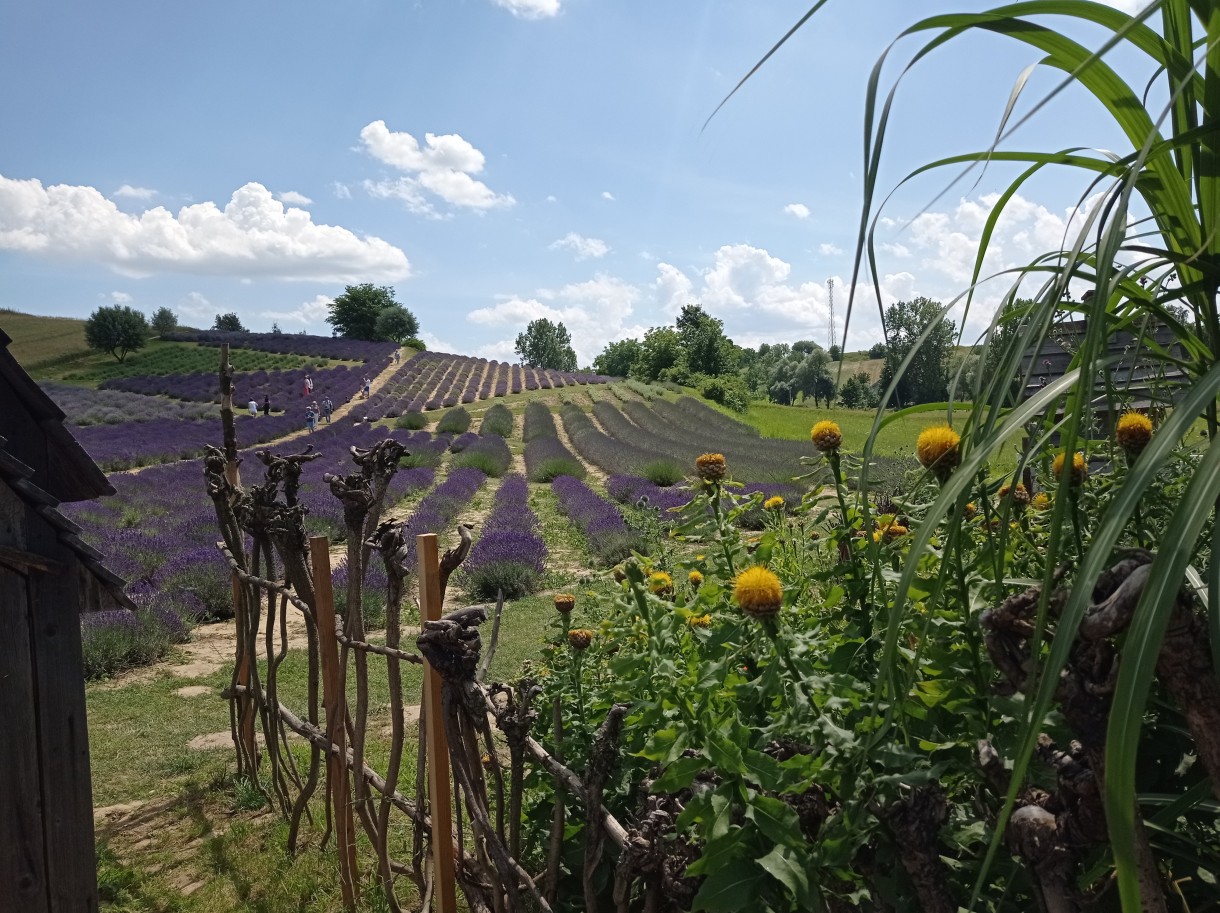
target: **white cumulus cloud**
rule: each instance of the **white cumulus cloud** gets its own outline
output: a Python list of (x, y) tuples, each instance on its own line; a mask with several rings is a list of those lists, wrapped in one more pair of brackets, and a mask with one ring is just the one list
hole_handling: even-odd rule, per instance
[(283, 203), (296, 206), (307, 206), (313, 203), (312, 199), (296, 191), (289, 190), (276, 194), (276, 198)]
[(611, 201), (615, 201), (616, 199), (615, 195), (609, 191), (603, 191), (601, 195), (604, 200)]
[(581, 260), (604, 257), (610, 249), (606, 243), (600, 239), (585, 237), (570, 231), (565, 237), (554, 242), (549, 246), (551, 250), (569, 249), (574, 253), (577, 260)]
[[(572, 343), (581, 365), (588, 365), (610, 340), (643, 334), (640, 326), (626, 326), (626, 321), (640, 297), (640, 289), (615, 277), (599, 273), (593, 280), (569, 284), (557, 289), (538, 289), (532, 297), (506, 296), (495, 305), (473, 310), (467, 316), (472, 323), (488, 326), (511, 326), (516, 331), (523, 330), (530, 321), (541, 318), (563, 323), (572, 336)], [(502, 344), (494, 343), (489, 350)]]
[(560, 12), (561, 4), (560, 0), (492, 0), (496, 5), (507, 10), (518, 18), (532, 20), (555, 17)]
[(429, 195), (437, 197), (449, 204), (482, 211), (511, 206), (516, 202), (510, 194), (499, 194), (471, 176), (483, 172), (485, 161), (484, 154), (458, 134), (438, 135), (427, 133), (422, 147), (412, 134), (401, 131), (391, 131), (382, 119), (363, 127), (360, 135), (365, 149), (372, 157), (405, 174), (395, 179), (363, 182), (366, 190), (374, 197), (401, 199), (412, 212), (433, 216), (436, 211)]
[(37, 179), (19, 180), (0, 176), (0, 248), (62, 260), (77, 260), (103, 264), (122, 274), (139, 277), (160, 273), (335, 282), (403, 279), (411, 274), (409, 262), (402, 250), (376, 237), (361, 237), (345, 228), (314, 223), (308, 211), (286, 208), (261, 184), (251, 182), (236, 190), (223, 209), (211, 201), (182, 207), (176, 214), (159, 206), (134, 215), (125, 213), (92, 186), (43, 185)]
[(838, 256), (843, 254), (843, 249), (836, 244), (827, 242), (819, 245), (819, 253), (825, 256)]
[(268, 310), (260, 312), (259, 316), (276, 321), (282, 321), (313, 325), (321, 324), (329, 314), (329, 307), (333, 302), (333, 297), (322, 294), (318, 294), (310, 301), (305, 302), (295, 309), (289, 310)]
[(147, 200), (157, 195), (157, 191), (153, 189), (149, 188), (135, 186), (128, 184), (122, 184), (114, 193), (115, 197), (127, 199)]
[(788, 204), (783, 208), (783, 212), (802, 220), (810, 218), (811, 213), (810, 209), (805, 204), (797, 202)]
[(112, 291), (109, 296), (111, 301), (115, 304), (129, 304), (133, 302), (133, 296), (128, 293), (120, 291)]

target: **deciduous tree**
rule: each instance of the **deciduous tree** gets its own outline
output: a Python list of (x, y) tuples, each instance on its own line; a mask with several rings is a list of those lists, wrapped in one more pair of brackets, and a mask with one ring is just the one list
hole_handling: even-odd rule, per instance
[(246, 329), (242, 323), (238, 314), (233, 312), (222, 314), (217, 314), (212, 329), (217, 331), (238, 332), (246, 332)]
[(152, 318), (151, 323), (152, 328), (156, 335), (163, 336), (173, 332), (178, 327), (178, 320), (176, 315), (167, 307), (163, 306), (155, 311)]
[(142, 313), (126, 305), (112, 305), (98, 308), (86, 321), (84, 330), (86, 341), (90, 348), (109, 353), (120, 362), (124, 361), (128, 353), (144, 347), (149, 331), (148, 322)]
[(570, 334), (562, 322), (555, 323), (546, 318), (539, 318), (530, 322), (525, 331), (516, 337), (515, 350), (518, 356), (526, 365), (570, 372), (576, 370), (576, 355), (572, 347)]
[(329, 306), (329, 314), (326, 319), (340, 336), (370, 340), (383, 339), (378, 334), (377, 319), (385, 309), (392, 306), (402, 307), (396, 300), (393, 287), (385, 286), (377, 287), (370, 283), (359, 284), (347, 286), (342, 294), (336, 297)]
[(415, 315), (404, 306), (397, 304), (391, 304), (382, 309), (375, 320), (375, 333), (377, 338), (395, 342), (400, 346), (404, 344), (406, 340), (416, 337), (419, 332), (419, 323)]
[(642, 346), (638, 340), (631, 338), (607, 344), (603, 352), (594, 359), (593, 367), (596, 372), (604, 375), (618, 377), (626, 377), (630, 375), (633, 366), (642, 354)]
[[(941, 401), (947, 397), (949, 359), (953, 351), (956, 332), (955, 323), (942, 315), (942, 304), (921, 296), (910, 301), (899, 301), (887, 308), (885, 314), (887, 337), (885, 361), (880, 383), (883, 393), (897, 376), (898, 382), (891, 404), (900, 406)], [(915, 354), (905, 371), (899, 376), (901, 364), (914, 349)], [(919, 341), (925, 330), (929, 330), (927, 337)]]

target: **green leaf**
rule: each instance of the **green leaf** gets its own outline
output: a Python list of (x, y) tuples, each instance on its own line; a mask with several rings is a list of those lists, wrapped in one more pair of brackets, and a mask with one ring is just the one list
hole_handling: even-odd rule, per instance
[(756, 795), (751, 801), (745, 816), (754, 822), (766, 837), (777, 844), (798, 848), (806, 843), (800, 827), (799, 819), (793, 809), (781, 800), (763, 795)]
[(706, 748), (709, 756), (714, 764), (723, 772), (727, 774), (743, 775), (747, 773), (743, 761), (741, 747), (718, 732), (709, 733)]
[(746, 831), (740, 827), (731, 832), (710, 841), (706, 844), (700, 858), (694, 861), (687, 869), (687, 875), (694, 876), (713, 873), (742, 859), (743, 855), (747, 850)]
[(708, 762), (704, 757), (684, 758), (676, 759), (667, 766), (664, 772), (652, 785), (652, 793), (670, 793), (679, 791), (688, 787), (694, 780), (697, 775), (707, 768)]
[(766, 883), (768, 876), (752, 859), (738, 859), (711, 872), (703, 883), (693, 902), (692, 911), (705, 911), (709, 913), (736, 913), (758, 904), (760, 888)]
[(796, 901), (800, 909), (812, 909), (815, 903), (814, 891), (811, 891), (808, 871), (792, 850), (784, 846), (777, 845), (767, 854), (756, 861), (768, 874), (786, 887)]
[(746, 777), (756, 783), (764, 789), (775, 792), (782, 790), (789, 780), (785, 775), (784, 770), (778, 761), (767, 754), (751, 749), (744, 749), (743, 754), (743, 759), (748, 772)]

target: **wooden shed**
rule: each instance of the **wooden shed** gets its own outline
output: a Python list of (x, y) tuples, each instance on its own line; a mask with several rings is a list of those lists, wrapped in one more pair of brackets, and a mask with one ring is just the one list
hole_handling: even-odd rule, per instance
[(82, 611), (132, 605), (122, 591), (123, 581), (102, 565), (101, 555), (79, 538), (80, 529), (57, 510), (57, 505), (115, 493), (104, 475), (64, 426), (64, 414), (28, 376), (8, 350), (11, 339), (0, 329), (0, 733), (0, 910), (24, 913), (94, 912), (98, 907), (92, 800), (79, 615)]

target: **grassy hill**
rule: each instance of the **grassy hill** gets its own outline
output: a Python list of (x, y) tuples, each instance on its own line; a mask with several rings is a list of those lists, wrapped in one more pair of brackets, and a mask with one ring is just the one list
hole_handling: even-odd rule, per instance
[(9, 349), (20, 363), (28, 370), (74, 360), (90, 353), (84, 338), (84, 320), (71, 318), (39, 316), (0, 308), (0, 327), (14, 340)]

